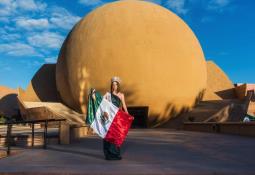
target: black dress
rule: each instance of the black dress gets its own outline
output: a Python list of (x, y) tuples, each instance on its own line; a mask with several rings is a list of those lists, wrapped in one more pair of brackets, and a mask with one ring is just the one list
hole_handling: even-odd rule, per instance
[[(116, 145), (109, 142), (105, 140), (103, 140), (103, 148), (106, 161), (107, 160), (121, 160), (120, 149), (121, 148), (116, 146)], [(121, 105), (121, 101), (119, 97), (111, 93), (111, 100), (112, 102), (115, 106), (120, 107)]]

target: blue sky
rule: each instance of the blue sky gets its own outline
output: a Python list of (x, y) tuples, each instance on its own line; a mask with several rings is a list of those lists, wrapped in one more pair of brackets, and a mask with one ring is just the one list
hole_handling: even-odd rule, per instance
[[(8, 86), (14, 88), (20, 86), (25, 88), (36, 71), (45, 63), (55, 63), (62, 43), (68, 33), (74, 24), (93, 9), (108, 2), (113, 2), (109, 0), (43, 0), (0, 0), (0, 85)], [(255, 0), (147, 0), (156, 3), (169, 9), (182, 18), (190, 27), (199, 39), (205, 55), (205, 59), (215, 61), (228, 75), (234, 83), (239, 82), (255, 83), (255, 10)]]

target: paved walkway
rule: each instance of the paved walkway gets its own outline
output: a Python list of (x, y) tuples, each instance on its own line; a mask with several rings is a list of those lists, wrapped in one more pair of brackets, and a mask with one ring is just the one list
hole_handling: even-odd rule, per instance
[(215, 174), (255, 174), (255, 139), (251, 137), (245, 137), (229, 135), (224, 135), (208, 133), (204, 133), (185, 131), (161, 130), (152, 129), (131, 130), (126, 141), (122, 147), (122, 154), (123, 160), (119, 161), (108, 161), (104, 160), (102, 149), (102, 140), (95, 136), (91, 136), (71, 145), (50, 145), (48, 150), (36, 149), (27, 149), (21, 153), (12, 156), (7, 158), (0, 159), (0, 172), (11, 173), (23, 172), (25, 174), (55, 174), (126, 174), (189, 174)]

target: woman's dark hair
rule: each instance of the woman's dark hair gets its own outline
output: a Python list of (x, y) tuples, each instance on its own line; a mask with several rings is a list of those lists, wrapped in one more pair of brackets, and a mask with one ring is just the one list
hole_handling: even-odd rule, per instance
[(111, 82), (110, 92), (112, 93), (112, 91), (113, 83), (116, 82), (117, 84), (117, 93), (120, 92), (120, 83), (116, 81), (112, 81), (114, 82)]

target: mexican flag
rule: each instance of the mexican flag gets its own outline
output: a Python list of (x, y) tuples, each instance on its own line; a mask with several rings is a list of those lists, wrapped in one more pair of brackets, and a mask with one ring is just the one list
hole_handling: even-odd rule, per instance
[[(130, 115), (120, 109), (106, 99), (102, 97), (102, 96), (99, 92), (95, 92), (95, 99), (92, 98), (91, 93), (89, 96), (87, 108), (87, 114), (86, 123), (89, 124), (93, 131), (103, 138), (107, 141), (116, 145), (120, 147), (123, 142), (124, 141), (132, 122), (134, 118)], [(108, 112), (108, 118), (104, 118), (104, 112)]]

